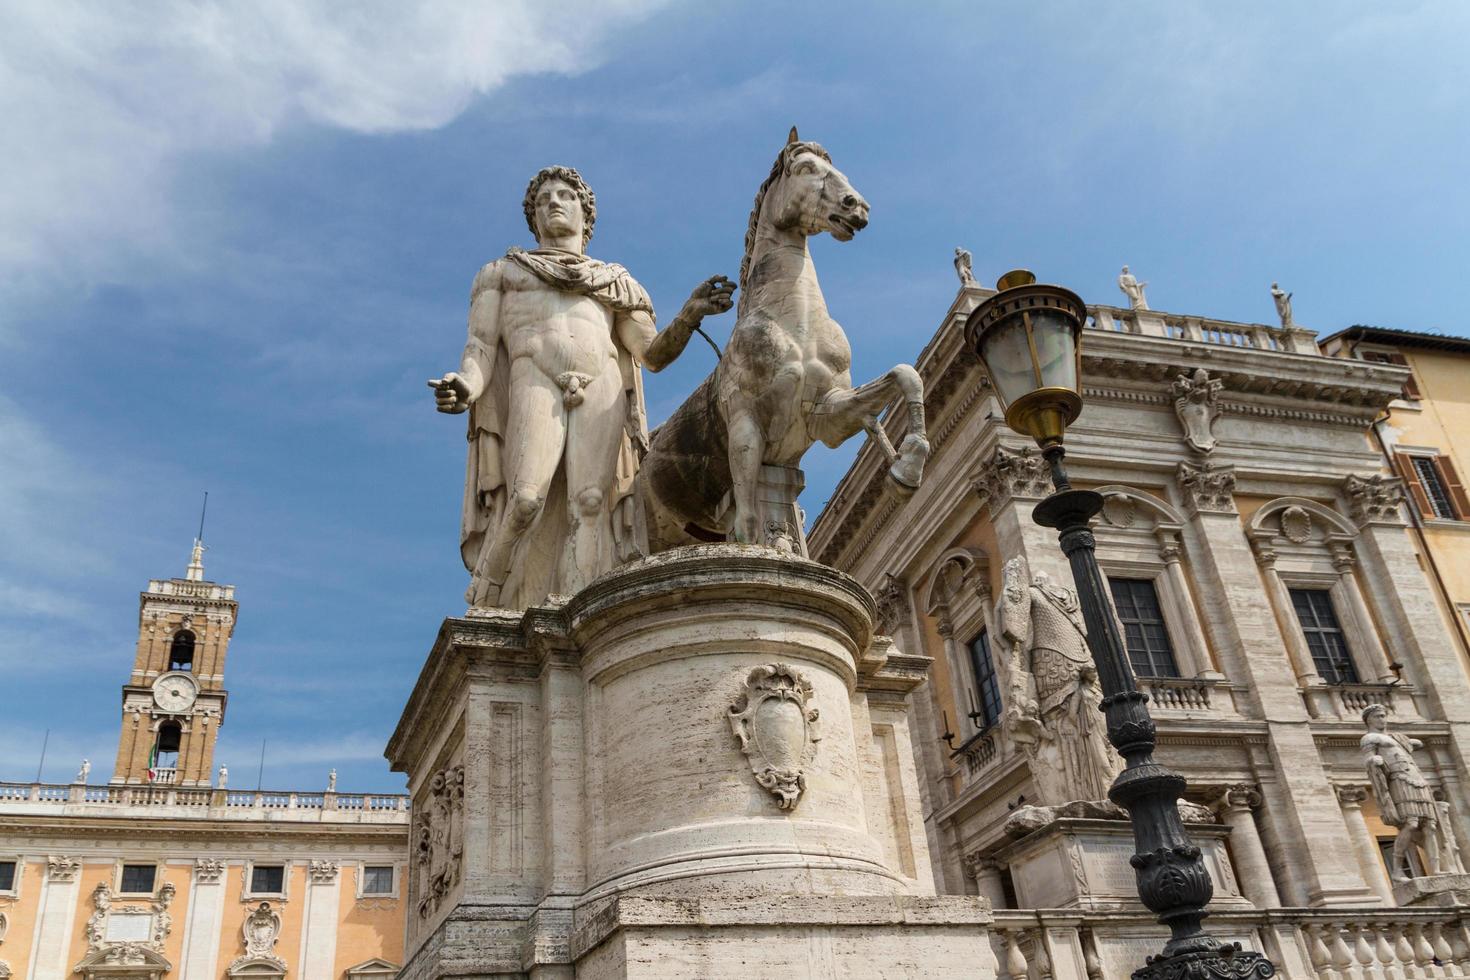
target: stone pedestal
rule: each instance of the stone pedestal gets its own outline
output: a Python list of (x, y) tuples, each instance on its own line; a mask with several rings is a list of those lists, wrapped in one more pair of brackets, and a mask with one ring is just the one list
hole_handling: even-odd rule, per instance
[[(1127, 821), (1060, 818), (995, 854), (996, 860), (1009, 865), (1019, 908), (1058, 908), (1111, 909), (1123, 906), (1140, 907), (1134, 870), (1128, 861), (1136, 850), (1131, 826)], [(1219, 825), (1190, 823), (1187, 828), (1194, 844), (1200, 848), (1215, 888), (1210, 909), (1253, 908), (1252, 903), (1241, 895), (1225, 845), (1231, 828)]]
[(414, 812), (409, 873), (406, 980), (452, 976), (613, 977), (722, 976), (726, 948), (738, 943), (737, 963), (828, 964), (829, 973), (856, 976), (921, 976), (918, 965), (956, 956), (974, 977), (995, 976), (987, 935), (988, 903), (980, 899), (934, 898), (910, 738), (902, 713), (885, 710), (883, 700), (922, 681), (910, 657), (893, 657), (890, 643), (872, 643), (873, 600), (855, 581), (831, 568), (765, 548), (709, 544), (665, 553), (605, 575), (562, 606), (446, 619), (387, 751), (394, 768), (409, 773)]
[(1398, 905), (1407, 907), (1426, 906), (1452, 907), (1470, 905), (1470, 874), (1440, 874), (1393, 882), (1393, 894)]

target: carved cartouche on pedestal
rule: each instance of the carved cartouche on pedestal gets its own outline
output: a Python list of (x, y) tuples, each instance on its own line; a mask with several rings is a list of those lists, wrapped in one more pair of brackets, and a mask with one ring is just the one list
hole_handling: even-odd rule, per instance
[(1194, 450), (1202, 454), (1209, 454), (1215, 447), (1217, 442), (1211, 429), (1219, 410), (1218, 405), (1219, 393), (1224, 383), (1218, 379), (1210, 379), (1206, 370), (1201, 367), (1189, 375), (1179, 375), (1172, 386), (1175, 410), (1184, 430), (1186, 443)]

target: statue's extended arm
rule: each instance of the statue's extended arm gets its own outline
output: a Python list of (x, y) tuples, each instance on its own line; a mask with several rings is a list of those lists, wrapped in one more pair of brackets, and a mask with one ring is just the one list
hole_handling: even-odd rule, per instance
[(477, 276), (473, 290), (469, 316), (468, 336), (459, 371), (447, 373), (443, 378), (429, 380), (429, 386), (435, 389), (436, 407), (440, 412), (463, 413), (483, 392), (492, 372), (499, 342), (499, 318), (501, 294), (498, 277), (489, 265)]
[(637, 362), (656, 373), (675, 360), (683, 351), (694, 331), (706, 316), (727, 312), (732, 307), (735, 285), (723, 276), (716, 276), (700, 284), (673, 320), (661, 331), (657, 330), (650, 316), (641, 312), (618, 316), (616, 327), (620, 340)]

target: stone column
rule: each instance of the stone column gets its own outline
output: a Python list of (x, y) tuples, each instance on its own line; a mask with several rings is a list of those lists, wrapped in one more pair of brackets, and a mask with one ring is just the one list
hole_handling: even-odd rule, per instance
[(1212, 665), (1207, 641), (1197, 615), (1187, 579), (1181, 564), (1181, 550), (1177, 532), (1160, 533), (1159, 557), (1165, 563), (1164, 576), (1167, 587), (1173, 598), (1171, 605), (1175, 625), (1185, 641), (1181, 652), (1188, 662), (1180, 665), (1185, 676), (1216, 678), (1222, 676)]
[(194, 878), (190, 891), (181, 958), (181, 976), (218, 977), (217, 962), (220, 947), (228, 867), (225, 859), (197, 858), (194, 865)]
[(335, 980), (334, 966), (336, 950), (340, 881), (340, 864), (334, 860), (312, 860), (308, 866), (305, 910), (303, 914), (300, 952), (299, 957), (301, 980)]
[(1385, 905), (1396, 905), (1390, 881), (1384, 868), (1377, 843), (1368, 828), (1362, 810), (1362, 804), (1367, 798), (1367, 790), (1361, 786), (1337, 786), (1336, 791), (1346, 821), (1353, 850), (1366, 882), (1377, 892)]
[(1340, 544), (1333, 548), (1333, 566), (1338, 571), (1340, 593), (1344, 598), (1348, 614), (1354, 622), (1360, 646), (1354, 652), (1360, 674), (1365, 682), (1375, 679), (1383, 683), (1395, 681), (1395, 675), (1389, 668), (1390, 659), (1383, 646), (1374, 620), (1367, 606), (1354, 571), (1357, 561), (1348, 547)]
[(1281, 904), (1268, 859), (1263, 848), (1252, 810), (1261, 804), (1261, 795), (1255, 787), (1242, 784), (1228, 788), (1217, 803), (1217, 808), (1223, 822), (1231, 828), (1230, 847), (1235, 866), (1235, 875), (1241, 886), (1243, 895), (1259, 909), (1278, 908)]
[(1353, 858), (1340, 847), (1348, 832), (1310, 726), (1310, 719), (1298, 688), (1297, 674), (1282, 652), (1287, 642), (1263, 594), (1262, 579), (1233, 502), (1235, 475), (1232, 467), (1180, 463), (1177, 490), (1190, 520), (1185, 532), (1195, 565), (1206, 622), (1227, 673), (1247, 689), (1242, 713), (1258, 718), (1266, 724), (1267, 747), (1273, 767), (1281, 776), (1266, 787), (1267, 805), (1262, 808), (1264, 839), (1283, 874), (1278, 886), (1292, 904), (1315, 905), (1363, 904), (1376, 896), (1364, 883)]
[(76, 912), (79, 902), (81, 860), (62, 856), (49, 856), (39, 901), (34, 941), (26, 976), (34, 980), (70, 980), (73, 964), (69, 959)]
[(965, 860), (966, 872), (976, 883), (979, 895), (989, 900), (993, 909), (1003, 909), (1008, 907), (1002, 881), (1000, 864), (992, 858), (982, 857), (977, 853), (968, 855)]
[(1304, 688), (1323, 685), (1324, 681), (1317, 671), (1296, 617), (1289, 590), (1281, 579), (1276, 568), (1277, 553), (1271, 548), (1269, 537), (1259, 536), (1251, 539), (1256, 561), (1265, 580), (1279, 630), (1289, 654), (1298, 685)]

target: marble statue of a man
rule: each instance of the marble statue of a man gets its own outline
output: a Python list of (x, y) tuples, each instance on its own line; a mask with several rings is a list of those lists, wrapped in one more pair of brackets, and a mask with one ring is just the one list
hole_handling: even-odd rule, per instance
[(1029, 759), (1041, 804), (1055, 806), (1078, 800), (1105, 801), (1109, 787), (1123, 765), (1107, 739), (1099, 706), (1102, 695), (1097, 673), (1088, 648), (1076, 593), (1051, 584), (1044, 572), (1028, 578), (1025, 560), (1013, 557), (1005, 566), (1003, 591), (996, 614), (998, 628), (1009, 645), (1010, 694), (1006, 725)]
[(1139, 282), (1130, 271), (1128, 265), (1123, 265), (1118, 281), (1119, 288), (1128, 299), (1130, 309), (1143, 310), (1149, 310), (1145, 295), (1146, 282)]
[(1419, 740), (1388, 730), (1387, 713), (1383, 706), (1375, 704), (1363, 709), (1362, 718), (1367, 730), (1360, 741), (1363, 762), (1384, 823), (1397, 828), (1390, 875), (1396, 881), (1408, 880), (1410, 867), (1407, 859), (1411, 848), (1418, 843), (1428, 874), (1439, 874), (1441, 852), (1446, 848), (1439, 827), (1440, 812), (1426, 779), (1412, 757), (1413, 750), (1423, 746)]
[(958, 246), (955, 250), (954, 265), (962, 286), (968, 287), (976, 284), (972, 269), (972, 254), (967, 250)]
[(1291, 302), (1293, 294), (1281, 290), (1278, 283), (1273, 282), (1271, 286), (1271, 293), (1282, 327), (1287, 328), (1295, 326), (1294, 322)]
[(574, 168), (548, 166), (531, 179), (522, 207), (539, 247), (529, 251), (516, 248), (480, 269), (472, 285), (467, 342), (459, 370), (430, 381), (439, 412), (469, 412), (469, 452), (461, 534), (461, 556), (473, 579), (466, 596), (471, 605), (523, 608), (554, 594), (573, 594), (601, 573), (640, 554), (641, 521), (635, 510), (633, 479), (648, 440), (639, 366), (659, 371), (678, 356), (703, 317), (730, 309), (734, 285), (719, 275), (699, 285), (666, 330), (657, 331), (650, 297), (623, 267), (584, 254), (596, 218), (595, 195)]

